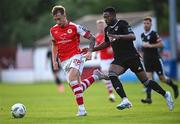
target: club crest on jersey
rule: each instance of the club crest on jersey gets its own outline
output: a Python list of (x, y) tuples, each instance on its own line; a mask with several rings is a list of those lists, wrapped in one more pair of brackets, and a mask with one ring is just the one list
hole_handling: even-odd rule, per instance
[(128, 27), (128, 32), (132, 32), (132, 28), (130, 27)]
[(73, 33), (72, 32), (72, 29), (68, 29), (67, 32), (69, 34)]
[(114, 29), (116, 32), (118, 30), (118, 26), (117, 25)]
[(147, 40), (150, 40), (150, 35), (148, 35), (147, 38)]

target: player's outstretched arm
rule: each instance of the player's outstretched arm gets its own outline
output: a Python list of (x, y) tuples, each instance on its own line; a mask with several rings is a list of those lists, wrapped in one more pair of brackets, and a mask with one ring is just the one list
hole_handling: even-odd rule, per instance
[(84, 57), (88, 60), (90, 60), (92, 56), (92, 54), (95, 44), (95, 37), (91, 34), (90, 33), (88, 37), (84, 37), (90, 40), (89, 49), (88, 47), (86, 54), (85, 52)]
[(96, 40), (94, 36), (95, 35), (90, 34), (90, 37), (88, 39), (90, 40), (89, 49), (90, 52), (94, 52), (93, 51), (95, 44), (95, 40)]
[(95, 47), (94, 47), (93, 51), (98, 51), (106, 48), (110, 46), (110, 43), (108, 42), (102, 42), (102, 43)]
[(128, 33), (130, 34), (120, 35), (108, 34), (109, 37), (111, 37), (111, 39), (115, 39), (114, 42), (115, 40), (126, 41), (134, 41), (136, 38), (134, 34), (132, 33)]

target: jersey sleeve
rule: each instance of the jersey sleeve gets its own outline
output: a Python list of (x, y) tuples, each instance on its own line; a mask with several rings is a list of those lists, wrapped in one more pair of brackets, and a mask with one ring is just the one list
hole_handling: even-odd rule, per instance
[(155, 31), (154, 30), (152, 37), (153, 35), (152, 39), (153, 37), (153, 42), (156, 43), (157, 43), (159, 38), (160, 38), (159, 34)]
[(77, 33), (86, 38), (89, 38), (90, 36), (90, 31), (86, 29), (88, 28), (85, 27), (80, 25), (76, 25), (77, 29)]
[(141, 41), (144, 42), (144, 33), (141, 33)]
[(120, 24), (122, 25), (120, 27), (122, 28), (122, 32), (125, 34), (128, 34), (133, 33), (134, 35), (134, 33), (131, 26), (129, 25), (127, 21), (122, 21)]

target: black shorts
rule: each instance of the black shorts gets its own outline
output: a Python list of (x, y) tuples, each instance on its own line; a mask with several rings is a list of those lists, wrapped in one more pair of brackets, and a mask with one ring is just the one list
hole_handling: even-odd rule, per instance
[(144, 65), (146, 72), (153, 72), (151, 73), (155, 72), (159, 75), (164, 75), (163, 66), (162, 59), (158, 58), (160, 59), (156, 58), (158, 59), (144, 59)]
[(135, 74), (136, 73), (144, 71), (144, 69), (140, 59), (137, 55), (136, 57), (127, 58), (115, 59), (114, 60), (112, 63), (112, 64), (119, 65), (123, 67), (127, 70), (127, 69), (131, 69), (131, 72), (132, 70)]

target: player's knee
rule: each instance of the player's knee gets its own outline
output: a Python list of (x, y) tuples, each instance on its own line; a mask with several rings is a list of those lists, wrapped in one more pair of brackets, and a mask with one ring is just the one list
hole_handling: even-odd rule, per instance
[(79, 77), (77, 73), (69, 73), (68, 76), (69, 81), (71, 81), (78, 80)]
[(166, 82), (168, 80), (164, 77), (159, 77), (159, 78), (162, 82)]
[(142, 81), (143, 84), (146, 88), (148, 86), (151, 80), (144, 80), (146, 81)]
[(71, 87), (77, 85), (78, 85), (78, 81), (74, 80), (75, 81), (70, 81), (69, 84)]
[(111, 71), (110, 70), (108, 74), (109, 78), (112, 77), (118, 77), (118, 74), (115, 72)]
[(115, 84), (113, 83), (119, 82), (118, 75), (116, 72), (110, 71), (108, 75), (113, 85)]

